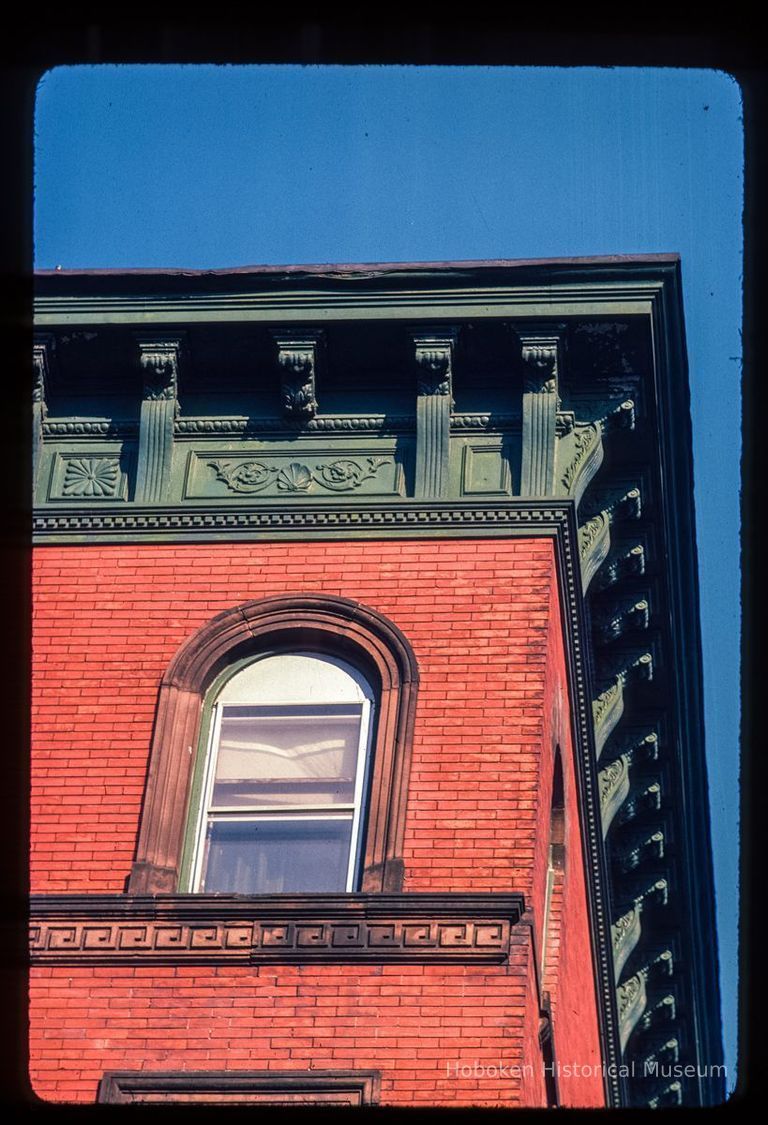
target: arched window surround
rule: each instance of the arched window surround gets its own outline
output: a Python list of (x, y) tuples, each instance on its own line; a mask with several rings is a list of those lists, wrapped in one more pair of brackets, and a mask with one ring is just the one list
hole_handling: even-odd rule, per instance
[(338, 656), (359, 668), (377, 690), (377, 710), (372, 747), (372, 772), (363, 855), (361, 891), (392, 892), (402, 890), (405, 811), (419, 673), (414, 651), (399, 628), (377, 611), (350, 599), (320, 594), (289, 594), (249, 602), (221, 612), (184, 642), (172, 660), (161, 681), (136, 855), (127, 889), (132, 894), (175, 893), (179, 887), (181, 857), (189, 809), (193, 768), (206, 694), (227, 667), (247, 657), (283, 651), (313, 651)]

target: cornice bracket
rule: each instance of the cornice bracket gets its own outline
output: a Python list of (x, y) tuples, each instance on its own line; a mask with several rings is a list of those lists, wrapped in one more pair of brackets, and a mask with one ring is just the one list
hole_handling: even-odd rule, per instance
[[(590, 517), (579, 529), (579, 552), (581, 564), (582, 590), (585, 595), (590, 584), (609, 554), (611, 547), (611, 528), (618, 521), (639, 519), (642, 512), (642, 498), (640, 489), (636, 487), (629, 489)], [(641, 551), (642, 565), (644, 570), (644, 553)]]
[(603, 567), (597, 579), (597, 590), (604, 590), (626, 577), (644, 575), (646, 566), (645, 544), (637, 543), (617, 556)]
[(167, 499), (170, 479), (175, 417), (178, 412), (178, 393), (184, 334), (178, 333), (173, 335), (136, 333), (135, 338), (143, 380), (140, 418), (136, 489), (136, 500), (140, 503), (162, 503)]
[(135, 335), (139, 353), (139, 362), (143, 377), (142, 400), (146, 402), (155, 401), (177, 401), (182, 347), (184, 342), (183, 334), (164, 335), (139, 333)]
[(316, 394), (316, 384), (319, 355), (325, 338), (321, 330), (286, 331), (280, 330), (271, 333), (277, 347), (277, 360), (280, 371), (280, 393), (283, 412), (286, 417), (298, 422), (305, 422), (313, 418), (319, 412)]
[(55, 360), (55, 337), (49, 333), (35, 333), (33, 341), (33, 389), (32, 474), (33, 489), (35, 486), (43, 436), (43, 426), (47, 413), (47, 401), (53, 367)]
[(594, 632), (595, 638), (600, 645), (608, 645), (629, 633), (648, 629), (650, 617), (650, 609), (648, 597), (642, 597), (620, 603), (611, 611), (597, 618), (594, 625)]
[(659, 829), (649, 834), (636, 835), (628, 847), (619, 852), (616, 857), (616, 867), (623, 874), (635, 871), (650, 861), (657, 861), (664, 857), (665, 840), (663, 831)]
[(446, 494), (448, 482), (451, 410), (453, 406), (452, 385), (457, 333), (455, 327), (423, 328), (412, 335), (417, 369), (417, 401), (416, 405), (417, 425), (415, 489), (416, 498), (437, 499)]
[(555, 490), (555, 474), (557, 415), (560, 404), (558, 383), (562, 373), (565, 335), (565, 327), (561, 325), (527, 327), (515, 325), (515, 332), (520, 340), (523, 363), (522, 456), (520, 494), (524, 496), (550, 496)]

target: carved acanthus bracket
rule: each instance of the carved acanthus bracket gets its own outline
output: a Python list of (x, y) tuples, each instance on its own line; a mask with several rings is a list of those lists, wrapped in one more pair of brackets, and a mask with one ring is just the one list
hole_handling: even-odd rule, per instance
[[(618, 403), (613, 396), (607, 401), (579, 400), (578, 412), (584, 411), (579, 419), (575, 411), (560, 411), (557, 415), (557, 494), (573, 497), (578, 505), (586, 489), (601, 466), (604, 456), (603, 435), (616, 429), (633, 430), (635, 425), (635, 406), (633, 398), (623, 397)], [(626, 395), (626, 388), (613, 388), (618, 395)]]
[(139, 361), (143, 377), (142, 397), (144, 401), (177, 401), (182, 348), (184, 344), (184, 334), (163, 335), (153, 334), (136, 334), (136, 340), (139, 352)]
[(667, 1085), (657, 1094), (648, 1100), (647, 1105), (650, 1109), (663, 1108), (682, 1105), (682, 1084), (679, 1080), (675, 1080)]
[(32, 417), (32, 479), (34, 488), (36, 483), (43, 437), (44, 424), (47, 412), (47, 400), (55, 357), (55, 337), (48, 333), (35, 333), (33, 341), (33, 394)]
[(585, 595), (593, 578), (607, 557), (610, 550), (610, 538), (611, 516), (610, 511), (603, 511), (589, 518), (584, 524), (579, 527), (579, 551), (581, 567), (582, 591)]
[(659, 737), (656, 729), (641, 735), (638, 731), (628, 733), (615, 748), (612, 757), (626, 756), (632, 766), (644, 767), (658, 760), (659, 752)]
[(448, 484), (453, 367), (457, 335), (457, 329), (441, 327), (421, 330), (412, 336), (418, 373), (417, 385), (416, 419), (417, 427), (415, 493), (419, 498), (436, 499), (445, 495)]
[(666, 878), (660, 877), (650, 884), (646, 880), (641, 883), (636, 883), (632, 892), (627, 899), (634, 906), (642, 906), (644, 909), (647, 902), (657, 906), (666, 906), (668, 902), (669, 886)]
[(615, 976), (618, 978), (625, 963), (639, 942), (642, 930), (641, 924), (642, 904), (637, 904), (627, 911), (611, 926), (612, 944)]
[(598, 683), (612, 682), (617, 674), (625, 675), (624, 682), (653, 681), (655, 664), (658, 660), (658, 638), (654, 636), (638, 636), (637, 641), (648, 645), (648, 651), (636, 656), (634, 654), (637, 650), (632, 642), (628, 642), (632, 647), (625, 648), (611, 647), (599, 649), (595, 654), (595, 670)]
[(285, 415), (299, 421), (305, 421), (314, 417), (318, 410), (316, 383), (319, 355), (324, 339), (322, 330), (296, 332), (274, 331), (272, 335), (277, 347), (281, 382), (280, 387), (282, 407)]
[(646, 983), (646, 975), (643, 970), (626, 979), (617, 989), (618, 1015), (621, 1050), (623, 1054), (633, 1030), (640, 1020), (645, 1010), (647, 1002)]
[(594, 623), (595, 637), (601, 645), (608, 645), (628, 633), (648, 629), (650, 614), (649, 602), (647, 598), (639, 598), (621, 603), (612, 611), (597, 618)]
[(676, 1018), (676, 1004), (674, 995), (667, 993), (658, 1000), (651, 1008), (647, 1008), (639, 1022), (641, 1028), (645, 1031), (658, 1026), (662, 1026)]
[(663, 830), (659, 829), (653, 832), (635, 835), (628, 845), (617, 851), (614, 857), (617, 869), (624, 874), (635, 870), (649, 862), (654, 862), (664, 858), (665, 839)]
[(450, 328), (419, 332), (413, 336), (416, 363), (418, 368), (417, 391), (418, 396), (449, 396), (453, 407), (452, 394), (452, 386), (454, 357), (457, 335), (456, 329)]
[(611, 526), (618, 521), (639, 519), (642, 511), (641, 492), (637, 486), (620, 493), (608, 502), (604, 508), (591, 516), (579, 529), (579, 547), (582, 581), (582, 590), (585, 595), (592, 580), (608, 556), (611, 545)]
[(521, 342), (521, 353), (524, 365), (524, 394), (533, 393), (558, 394), (558, 380), (562, 372), (565, 328), (561, 325), (552, 326), (547, 329), (527, 328), (515, 325), (515, 331)]
[(556, 437), (561, 438), (569, 434), (574, 430), (576, 423), (576, 416), (574, 411), (568, 411), (558, 410), (556, 416)]
[(675, 1018), (676, 1008), (674, 995), (668, 993), (648, 1008), (648, 988), (654, 981), (671, 975), (673, 969), (672, 952), (666, 949), (650, 963), (641, 968), (618, 986), (617, 993), (621, 1047), (624, 1052), (630, 1037), (636, 1027), (644, 1031)]
[(173, 440), (174, 419), (178, 412), (178, 393), (182, 352), (185, 340), (184, 334), (135, 333), (143, 379), (143, 400), (141, 405), (135, 498), (140, 503), (154, 504), (164, 502), (168, 497)]
[(598, 759), (609, 736), (621, 717), (624, 709), (624, 681), (619, 675), (613, 684), (599, 694), (593, 702), (593, 713), (596, 753)]
[[(612, 822), (621, 811), (619, 822), (624, 823), (647, 809), (660, 808), (660, 783), (643, 781), (640, 788), (633, 795), (631, 767), (638, 765), (642, 766), (656, 760), (658, 756), (658, 735), (653, 732), (639, 739), (635, 738), (599, 772), (598, 776), (603, 837), (605, 838)], [(630, 805), (626, 804), (629, 797)]]
[(596, 589), (603, 590), (627, 577), (644, 575), (646, 566), (646, 551), (643, 543), (637, 543), (604, 565), (597, 578)]
[(604, 456), (602, 437), (602, 426), (600, 422), (592, 422), (584, 424), (577, 423), (569, 433), (558, 439), (557, 448), (558, 475), (557, 486), (558, 495), (572, 496), (578, 504), (585, 490), (601, 466)]
[(596, 753), (598, 759), (609, 736), (620, 719), (624, 709), (624, 686), (632, 679), (651, 679), (653, 672), (653, 659), (651, 653), (644, 653), (618, 672), (609, 686), (599, 694), (593, 702), (593, 713)]
[(670, 1078), (680, 1059), (680, 1043), (676, 1037), (671, 1036), (663, 1040), (659, 1040), (644, 1051), (639, 1059), (642, 1075), (647, 1081), (655, 1083), (651, 1089), (652, 1096), (645, 1095), (644, 1105), (652, 1109), (682, 1104), (682, 1085), (680, 1081), (669, 1082), (659, 1085), (658, 1079)]
[(646, 964), (645, 969), (648, 982), (652, 983), (672, 976), (674, 972), (674, 958), (671, 949), (663, 949), (650, 961)]
[(34, 374), (33, 389), (33, 402), (40, 405), (41, 417), (45, 417), (47, 410), (47, 400), (53, 366), (55, 359), (55, 338), (52, 334), (47, 333), (43, 334), (35, 334), (33, 342), (33, 370)]
[(636, 789), (622, 805), (617, 823), (624, 824), (650, 811), (655, 813), (661, 809), (661, 784), (657, 781), (653, 781), (647, 784), (643, 784)]
[(575, 418), (583, 422), (599, 423), (606, 433), (617, 429), (634, 430), (637, 420), (637, 405), (642, 396), (642, 379), (637, 376), (627, 375), (617, 380), (596, 384), (591, 392), (580, 389), (580, 385), (569, 386), (566, 392), (569, 407)]
[(523, 366), (522, 423), (522, 450), (520, 492), (521, 496), (543, 496), (557, 494), (555, 475), (558, 415), (560, 405), (559, 380), (562, 374), (565, 328), (561, 325), (516, 325), (514, 330), (520, 340)]
[(636, 413), (634, 399), (627, 399), (612, 407), (600, 420), (605, 430), (619, 429), (624, 430), (634, 430), (636, 423)]
[(630, 791), (630, 778), (629, 773), (630, 755), (625, 753), (611, 762), (599, 772), (599, 783), (602, 829), (604, 839), (611, 823)]
[(643, 1069), (650, 1077), (662, 1066), (668, 1066), (676, 1064), (679, 1058), (679, 1042), (677, 1038), (671, 1037), (657, 1043), (648, 1053), (643, 1056)]

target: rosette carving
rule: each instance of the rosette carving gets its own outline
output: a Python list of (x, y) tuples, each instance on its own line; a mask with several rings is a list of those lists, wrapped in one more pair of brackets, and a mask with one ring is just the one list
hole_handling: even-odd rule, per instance
[(335, 491), (343, 491), (357, 488), (365, 480), (376, 476), (379, 469), (389, 459), (378, 457), (368, 457), (367, 462), (367, 467), (363, 467), (360, 463), (352, 460), (342, 459), (318, 466), (316, 473), (316, 479), (325, 487)]
[(207, 462), (215, 471), (218, 478), (224, 482), (231, 490), (243, 493), (251, 493), (259, 491), (266, 487), (271, 481), (276, 470), (270, 468), (259, 462), (251, 460), (237, 463), (222, 461), (213, 461)]
[(72, 458), (67, 462), (62, 489), (62, 494), (66, 497), (101, 498), (115, 497), (118, 493), (121, 476), (118, 459), (110, 457), (88, 458)]

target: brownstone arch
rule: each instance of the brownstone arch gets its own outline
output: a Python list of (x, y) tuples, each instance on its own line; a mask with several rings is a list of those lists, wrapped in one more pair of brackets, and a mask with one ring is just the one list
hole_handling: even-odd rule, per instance
[(407, 790), (419, 673), (415, 655), (403, 633), (381, 613), (348, 598), (314, 594), (292, 594), (248, 602), (220, 613), (184, 642), (172, 660), (161, 681), (137, 849), (128, 886), (129, 893), (173, 893), (178, 889), (181, 854), (188, 813), (194, 761), (205, 695), (219, 674), (230, 664), (249, 656), (298, 649), (339, 656), (357, 666), (369, 679), (378, 696), (372, 756), (373, 769), (365, 840), (362, 891), (372, 892), (401, 890), (403, 870), (402, 854)]

